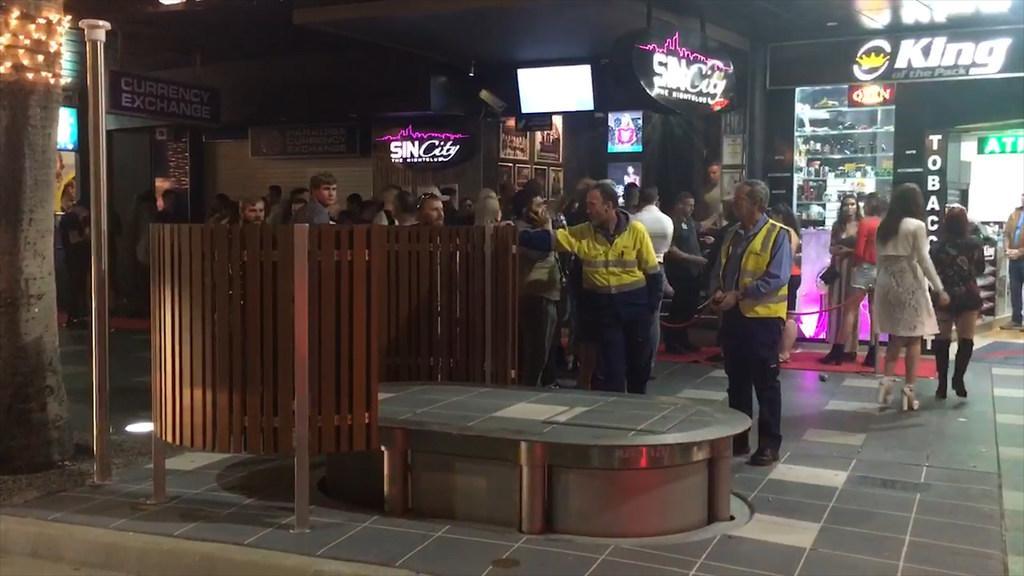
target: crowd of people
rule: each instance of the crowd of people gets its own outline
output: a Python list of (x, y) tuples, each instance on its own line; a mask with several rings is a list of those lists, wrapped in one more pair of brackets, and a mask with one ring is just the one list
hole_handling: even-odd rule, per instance
[[(678, 193), (664, 206), (657, 188), (627, 184), (620, 195), (614, 181), (585, 178), (569, 193), (546, 199), (541, 182), (530, 180), (519, 190), (507, 186), (458, 200), (457, 190), (426, 186), (413, 193), (396, 185), (385, 186), (368, 199), (352, 193), (339, 203), (336, 178), (329, 173), (314, 174), (307, 188), (292, 189), (286, 197), (280, 186), (270, 186), (266, 195), (233, 200), (221, 193), (214, 198), (208, 218), (210, 223), (341, 224), (407, 225), (437, 227), (448, 225), (515, 226), (519, 236), (519, 382), (528, 386), (557, 386), (559, 374), (574, 373), (581, 388), (644, 394), (660, 347), (676, 355), (698, 351), (687, 327), (702, 308), (720, 315), (718, 341), (728, 380), (729, 406), (752, 416), (754, 393), (759, 401), (758, 448), (749, 461), (764, 466), (777, 461), (781, 442), (780, 365), (790, 358), (798, 333), (794, 315), (801, 278), (801, 225), (789, 205), (768, 206), (770, 193), (763, 181), (746, 180), (731, 190), (719, 190), (720, 165), (708, 166), (701, 202), (689, 192)], [(967, 397), (965, 374), (972, 355), (974, 331), (983, 301), (975, 278), (985, 269), (982, 243), (964, 208), (951, 204), (942, 220), (937, 242), (930, 246), (925, 230), (922, 192), (915, 184), (900, 184), (892, 193), (891, 204), (878, 194), (844, 196), (831, 236), (832, 263), (819, 280), (829, 286), (833, 347), (820, 361), (830, 365), (856, 360), (859, 311), (865, 297), (872, 303), (872, 340), (863, 363), (874, 366), (877, 334), (889, 335), (877, 399), (886, 405), (899, 381), (895, 376), (897, 361), (904, 356), (905, 376), (900, 392), (904, 411), (920, 407), (915, 392), (922, 338), (933, 335), (939, 380), (936, 398), (946, 398), (954, 327), (957, 341), (950, 385), (958, 396)], [(58, 228), (74, 284), (87, 281), (88, 214), (69, 198)], [(149, 222), (180, 222), (173, 190), (163, 193), (158, 210), (151, 193), (138, 198), (131, 242), (144, 283), (148, 252), (144, 231)], [(1024, 215), (1022, 207), (1011, 215), (1004, 232), (1010, 267), (1013, 316), (1008, 327), (1021, 328), (1021, 286), (1024, 281)], [(746, 434), (734, 439), (734, 454), (751, 452)], [(67, 301), (75, 320), (84, 314), (80, 301)], [(672, 300), (663, 319), (662, 302)]]

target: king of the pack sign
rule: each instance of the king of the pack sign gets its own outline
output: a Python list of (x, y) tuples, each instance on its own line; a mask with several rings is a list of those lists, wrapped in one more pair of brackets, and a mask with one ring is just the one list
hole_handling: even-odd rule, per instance
[(663, 105), (678, 111), (691, 111), (695, 108), (714, 111), (719, 111), (730, 105), (735, 88), (735, 72), (733, 64), (728, 58), (718, 57), (688, 46), (680, 33), (676, 32), (666, 35), (646, 32), (639, 35), (632, 43), (632, 64), (634, 72), (648, 94)]

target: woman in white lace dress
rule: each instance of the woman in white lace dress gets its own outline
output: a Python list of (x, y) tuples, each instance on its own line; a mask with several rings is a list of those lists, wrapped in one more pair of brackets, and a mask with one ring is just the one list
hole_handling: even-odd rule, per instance
[(893, 386), (899, 381), (893, 376), (901, 351), (905, 350), (906, 379), (902, 391), (902, 405), (904, 410), (917, 410), (919, 404), (914, 395), (914, 387), (922, 337), (938, 333), (937, 319), (929, 293), (929, 285), (937, 293), (940, 307), (948, 304), (949, 299), (936, 272), (929, 255), (929, 243), (923, 218), (924, 214), (923, 199), (920, 189), (915, 184), (903, 184), (894, 189), (890, 209), (878, 228), (876, 245), (878, 260), (873, 317), (879, 332), (890, 334), (886, 353), (884, 377), (880, 384), (879, 399), (880, 404), (888, 404)]

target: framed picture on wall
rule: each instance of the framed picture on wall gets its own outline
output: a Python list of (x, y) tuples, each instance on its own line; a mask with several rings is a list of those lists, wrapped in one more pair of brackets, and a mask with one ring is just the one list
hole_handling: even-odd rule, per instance
[(560, 163), (562, 159), (562, 115), (554, 115), (552, 118), (552, 125), (550, 130), (534, 132), (534, 156), (536, 161), (556, 163)]
[(538, 166), (534, 166), (533, 171), (533, 179), (537, 180), (541, 184), (545, 191), (545, 194), (549, 194), (548, 185), (548, 175), (549, 169), (546, 167)]
[(518, 160), (529, 160), (529, 133), (517, 131), (516, 126), (516, 120), (514, 117), (502, 118), (499, 139), (499, 156), (501, 159)]
[(514, 186), (515, 181), (514, 176), (514, 165), (510, 163), (498, 163), (498, 186), (495, 191), (500, 191), (505, 185)]
[(515, 186), (517, 190), (523, 188), (527, 182), (533, 177), (533, 169), (531, 165), (515, 165)]
[(550, 168), (548, 172), (548, 183), (547, 188), (549, 197), (561, 196), (563, 189), (563, 170), (560, 168)]
[(720, 188), (722, 190), (723, 196), (734, 190), (735, 186), (743, 180), (743, 171), (740, 169), (728, 169), (721, 171)]

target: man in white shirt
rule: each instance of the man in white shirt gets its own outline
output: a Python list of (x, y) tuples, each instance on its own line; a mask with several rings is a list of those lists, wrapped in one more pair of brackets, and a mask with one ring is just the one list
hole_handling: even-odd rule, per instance
[[(661, 273), (664, 279), (664, 257), (672, 245), (674, 226), (672, 219), (660, 210), (658, 205), (659, 199), (659, 193), (657, 187), (649, 187), (641, 190), (639, 196), (638, 210), (633, 217), (645, 227), (651, 239), (656, 257), (661, 269)], [(653, 369), (654, 362), (660, 343), (660, 299), (658, 306), (654, 307), (655, 312), (652, 322), (651, 335), (652, 351), (651, 364)], [(671, 290), (667, 282), (663, 282), (664, 290)]]

